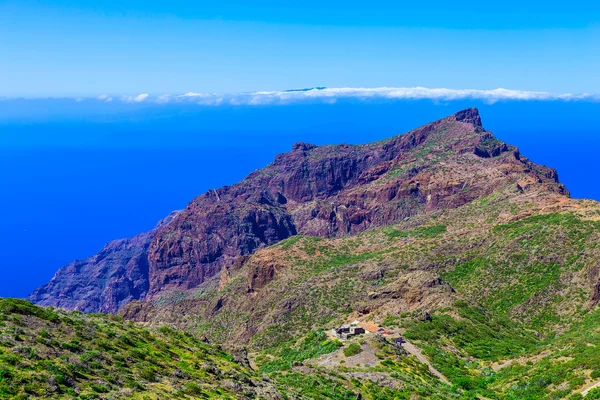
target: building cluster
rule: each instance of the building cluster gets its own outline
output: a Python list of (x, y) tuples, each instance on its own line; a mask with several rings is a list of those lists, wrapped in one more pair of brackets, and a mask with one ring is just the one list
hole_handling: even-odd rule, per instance
[(342, 340), (346, 340), (352, 337), (365, 333), (365, 329), (353, 323), (354, 324), (345, 324), (340, 327), (333, 330), (334, 335)]
[[(346, 324), (332, 330), (332, 335), (340, 339), (346, 340), (352, 337), (369, 332), (370, 333), (379, 336), (387, 336), (394, 335), (394, 332), (391, 330), (380, 326), (374, 323), (370, 322), (365, 322), (361, 323), (358, 321), (354, 321), (354, 322)], [(404, 341), (401, 336), (395, 341), (401, 345)]]

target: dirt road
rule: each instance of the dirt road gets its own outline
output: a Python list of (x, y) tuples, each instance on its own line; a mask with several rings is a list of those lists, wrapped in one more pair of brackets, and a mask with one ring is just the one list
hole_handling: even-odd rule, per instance
[(428, 366), (429, 370), (433, 375), (437, 377), (443, 382), (449, 385), (451, 385), (450, 381), (446, 377), (433, 367), (431, 363), (427, 359), (426, 357), (422, 355), (418, 348), (409, 342), (406, 342), (401, 345), (407, 352), (416, 356), (419, 361), (424, 364)]
[(580, 392), (583, 397), (584, 397), (588, 394), (590, 390), (600, 387), (600, 381), (598, 381), (585, 386)]

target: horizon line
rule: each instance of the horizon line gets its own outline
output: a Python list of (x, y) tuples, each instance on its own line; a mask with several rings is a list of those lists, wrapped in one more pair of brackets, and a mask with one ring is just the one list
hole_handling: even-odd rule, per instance
[(314, 101), (332, 104), (341, 99), (370, 100), (431, 100), (435, 101), (472, 100), (480, 100), (490, 103), (513, 100), (520, 101), (600, 101), (600, 95), (592, 93), (555, 93), (543, 91), (531, 91), (500, 88), (490, 89), (461, 89), (414, 87), (331, 87), (318, 86), (310, 88), (232, 93), (187, 92), (182, 94), (171, 94), (151, 95), (147, 93), (142, 93), (135, 95), (116, 95), (102, 94), (94, 96), (49, 96), (45, 97), (9, 96), (0, 96), (0, 101), (33, 100), (70, 100), (77, 103), (95, 101), (101, 103), (150, 104), (195, 104), (203, 106), (217, 106), (226, 105), (235, 106), (282, 105)]

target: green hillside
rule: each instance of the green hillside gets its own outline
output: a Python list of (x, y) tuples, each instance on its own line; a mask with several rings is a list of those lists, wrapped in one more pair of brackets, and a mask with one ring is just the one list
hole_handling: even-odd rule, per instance
[[(599, 320), (596, 304), (600, 298), (597, 291), (600, 227), (598, 203), (586, 201), (555, 202), (542, 191), (536, 198), (519, 194), (514, 187), (508, 187), (453, 210), (428, 214), (391, 226), (369, 230), (359, 235), (332, 239), (298, 236), (256, 253), (238, 269), (230, 268), (220, 279), (193, 291), (174, 293), (141, 306), (137, 315), (152, 323), (169, 322), (195, 334), (205, 335), (224, 344), (247, 343), (256, 367), (280, 385), (292, 385), (297, 394), (319, 399), (314, 378), (325, 385), (362, 394), (366, 398), (441, 398), (538, 399), (574, 397), (600, 379)], [(375, 363), (357, 365), (341, 356), (352, 341), (340, 348), (322, 333), (354, 319), (388, 328), (408, 339), (451, 383), (450, 387), (431, 374), (412, 354), (395, 354), (390, 336), (385, 343), (375, 340), (375, 335), (364, 335), (362, 348), (375, 354)], [(323, 353), (341, 354), (334, 362), (325, 362)]]
[(157, 329), (146, 329), (113, 315), (85, 315), (80, 313), (40, 308), (22, 300), (3, 298), (0, 302), (0, 398), (75, 398), (84, 399), (107, 398), (160, 399), (169, 398), (255, 398), (260, 395), (270, 399), (275, 391), (273, 386), (264, 381), (248, 368), (236, 362), (231, 355), (188, 334), (165, 327)]

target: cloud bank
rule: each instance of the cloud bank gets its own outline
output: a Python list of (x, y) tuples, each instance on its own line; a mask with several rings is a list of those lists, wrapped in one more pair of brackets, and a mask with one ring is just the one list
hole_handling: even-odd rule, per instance
[(124, 103), (185, 104), (196, 104), (206, 106), (233, 105), (246, 106), (271, 105), (280, 105), (311, 102), (332, 103), (344, 99), (352, 99), (360, 101), (419, 100), (445, 101), (462, 100), (478, 100), (490, 103), (501, 101), (600, 101), (600, 95), (586, 93), (578, 94), (515, 90), (501, 88), (486, 90), (413, 87), (412, 88), (400, 87), (357, 88), (346, 87), (338, 88), (316, 87), (312, 88), (278, 91), (263, 91), (229, 94), (190, 92), (182, 94), (165, 94), (157, 96), (152, 96), (147, 93), (132, 95), (113, 96), (105, 94), (96, 97), (95, 100), (107, 103), (117, 101)]
[[(598, 100), (598, 96), (590, 94), (573, 94), (567, 93), (557, 94), (548, 92), (513, 90), (500, 88), (488, 90), (466, 89), (430, 88), (420, 87), (406, 88), (390, 87), (368, 88), (331, 88), (320, 87), (304, 89), (279, 91), (263, 91), (234, 94), (226, 94), (189, 92), (181, 95), (164, 95), (148, 99), (159, 103), (196, 103), (202, 105), (264, 105), (285, 104), (311, 101), (334, 102), (339, 99), (378, 100), (391, 100), (412, 99), (417, 100), (428, 99), (436, 101), (445, 101), (469, 99), (493, 102), (508, 100), (531, 101), (555, 101)], [(139, 95), (145, 96), (142, 101), (147, 99), (148, 95)]]
[(127, 95), (121, 96), (121, 101), (127, 103), (140, 103), (150, 98), (150, 95), (146, 93), (142, 94), (140, 94), (136, 96), (129, 96)]

